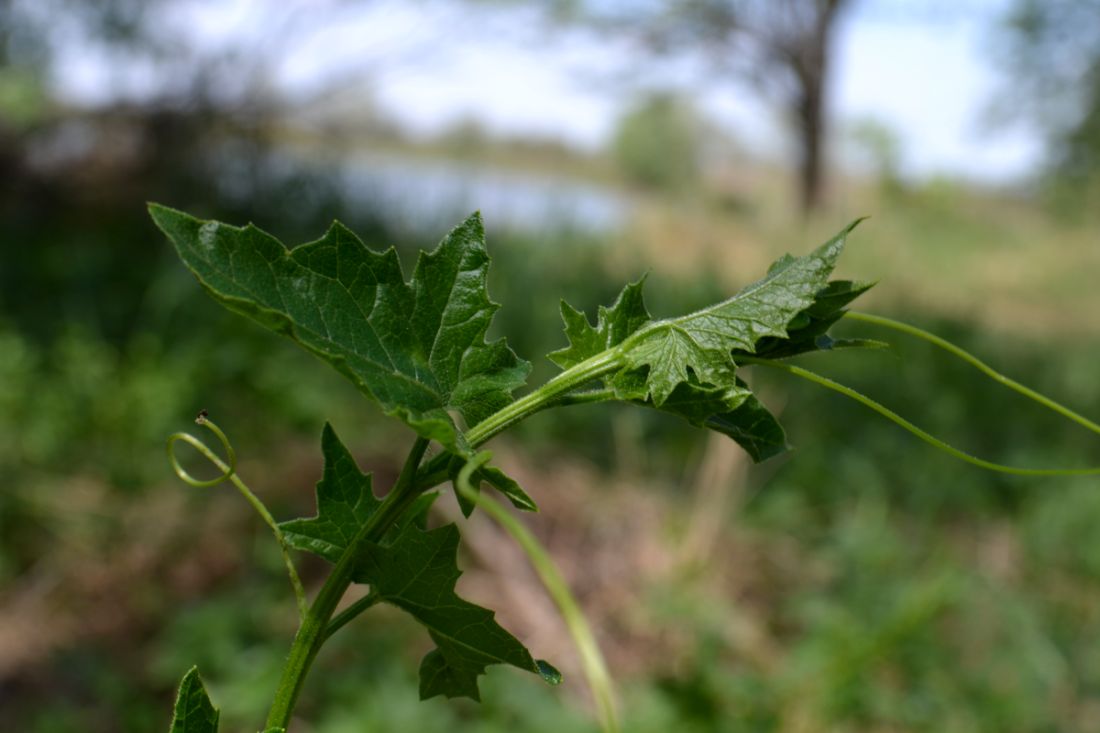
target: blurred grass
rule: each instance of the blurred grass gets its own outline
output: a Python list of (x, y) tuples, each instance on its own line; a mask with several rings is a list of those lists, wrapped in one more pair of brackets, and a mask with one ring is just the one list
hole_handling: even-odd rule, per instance
[[(626, 731), (1085, 731), (1100, 728), (1100, 543), (1100, 493), (1095, 480), (1006, 478), (952, 462), (843, 398), (761, 372), (752, 380), (788, 428), (795, 454), (748, 470), (735, 461), (707, 478), (696, 475), (716, 451), (700, 432), (648, 411), (588, 406), (534, 417), (500, 451), (519, 465), (544, 513), (531, 519), (587, 602), (620, 677)], [(320, 473), (315, 438), (329, 418), (386, 486), (395, 469), (394, 447), (407, 437), (313, 359), (213, 305), (169, 257), (151, 257), (136, 326), (100, 328), (94, 318), (59, 319), (38, 331), (30, 310), (0, 320), (0, 461), (7, 485), (0, 495), (0, 693), (6, 729), (32, 731), (146, 731), (165, 727), (174, 684), (197, 662), (231, 731), (256, 727), (293, 631), (293, 607), (267, 534), (227, 492), (195, 492), (170, 479), (162, 441), (205, 406), (238, 445), (243, 472), (280, 517), (312, 513), (312, 484)], [(886, 195), (863, 183), (843, 184), (829, 213), (807, 223), (788, 217), (774, 173), (751, 170), (688, 201), (635, 192), (632, 222), (619, 234), (494, 232), (489, 220), (493, 297), (504, 304), (494, 328), (535, 365), (534, 382), (553, 373), (543, 354), (562, 344), (558, 298), (591, 312), (648, 269), (651, 310), (660, 316), (704, 305), (752, 279), (781, 251), (806, 251), (856, 215), (872, 214), (851, 239), (842, 275), (881, 281), (865, 305), (920, 323), (969, 348), (1023, 382), (1094, 416), (1100, 399), (1097, 378), (1100, 253), (1089, 218), (1062, 223), (1025, 198), (977, 192), (944, 181)], [(594, 731), (580, 689), (550, 690), (526, 676), (495, 669), (485, 684), (485, 703), (416, 701), (415, 670), (426, 639), (397, 615), (382, 611), (348, 628), (321, 658), (300, 711), (314, 731)], [(1091, 436), (1012, 397), (931, 347), (891, 336), (892, 352), (823, 355), (806, 361), (985, 458), (1028, 465), (1085, 465), (1095, 453)], [(485, 555), (471, 551), (466, 581), (522, 628), (526, 604), (486, 585)], [(706, 513), (718, 513), (722, 531), (685, 562), (683, 550)], [(536, 655), (569, 660), (569, 646), (552, 635)], [(322, 232), (324, 207), (293, 231)], [(324, 568), (305, 562), (306, 581), (317, 582)], [(703, 490), (710, 481), (723, 485), (718, 501)], [(837, 330), (882, 337), (853, 323)], [(400, 241), (404, 253), (432, 242)]]

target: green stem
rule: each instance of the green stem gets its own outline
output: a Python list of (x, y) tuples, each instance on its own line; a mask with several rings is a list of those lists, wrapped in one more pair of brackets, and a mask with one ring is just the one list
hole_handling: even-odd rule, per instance
[(1077, 469), (1040, 469), (1015, 467), (996, 463), (977, 457), (958, 449), (918, 427), (880, 403), (846, 386), (808, 370), (792, 365), (769, 360), (742, 356), (739, 361), (745, 364), (755, 364), (784, 371), (820, 385), (844, 395), (868, 407), (934, 447), (965, 462), (993, 471), (1017, 475), (1040, 476), (1068, 476), (1100, 474), (1100, 467)]
[[(428, 462), (422, 471), (417, 474), (415, 486), (418, 494), (428, 490), (448, 480), (451, 474), (448, 466), (455, 458), (454, 454), (445, 453), (436, 456)], [(606, 388), (602, 388), (561, 395), (551, 401), (538, 406), (536, 411), (553, 407), (600, 402), (616, 399), (613, 390)], [(374, 606), (374, 599), (368, 595), (342, 612), (329, 623), (326, 638), (334, 633), (336, 629), (351, 621), (354, 617)]]
[(543, 409), (554, 407), (560, 407), (584, 404), (589, 404), (609, 401), (617, 399), (614, 390), (610, 388), (598, 388), (572, 393), (562, 395), (553, 402), (545, 405)]
[(601, 353), (562, 372), (537, 389), (511, 403), (467, 431), (466, 438), (471, 447), (476, 447), (515, 423), (553, 404), (571, 390), (625, 366), (621, 348), (616, 348)]
[(611, 679), (605, 661), (585, 616), (548, 553), (530, 531), (498, 502), (481, 492), (474, 491), (470, 484), (471, 474), (492, 457), (487, 451), (477, 455), (463, 467), (456, 483), (457, 490), (487, 513), (511, 535), (524, 551), (547, 591), (559, 609), (577, 648), (589, 687), (600, 713), (601, 726), (605, 733), (618, 733), (619, 729)]
[[(522, 410), (500, 418), (496, 417), (510, 410), (511, 405), (494, 414), (467, 433), (466, 437), (471, 449), (475, 449), (507, 427), (540, 411), (555, 407), (602, 402), (616, 399), (614, 391), (609, 388), (599, 388), (568, 394), (569, 390), (621, 367), (617, 354), (613, 360), (606, 363), (602, 361), (593, 377), (586, 362), (562, 373), (559, 377), (570, 375), (569, 379), (555, 385), (552, 390), (542, 391), (551, 382), (520, 400), (532, 398)], [(453, 454), (444, 453), (434, 456), (418, 475), (416, 485), (419, 491), (425, 491), (448, 480), (450, 476), (449, 465), (454, 458)], [(581, 376), (577, 379), (570, 373), (583, 366)], [(538, 398), (531, 397), (538, 394)]]
[(325, 641), (337, 631), (349, 622), (359, 615), (377, 604), (379, 598), (373, 591), (351, 604), (345, 609), (330, 620), (326, 627), (325, 634)]
[(295, 705), (310, 667), (327, 636), (327, 628), (334, 611), (351, 582), (360, 549), (365, 542), (376, 542), (405, 511), (420, 492), (415, 481), (416, 473), (429, 441), (418, 436), (393, 488), (378, 509), (360, 529), (340, 558), (301, 624), (293, 642), (267, 719), (266, 728), (287, 728)]
[(848, 311), (844, 316), (849, 319), (870, 323), (899, 331), (927, 341), (965, 361), (997, 382), (1014, 391), (1032, 400), (1095, 433), (1100, 434), (1100, 425), (1072, 410), (997, 371), (966, 350), (938, 336), (918, 327), (903, 322), (880, 316), (860, 312)]

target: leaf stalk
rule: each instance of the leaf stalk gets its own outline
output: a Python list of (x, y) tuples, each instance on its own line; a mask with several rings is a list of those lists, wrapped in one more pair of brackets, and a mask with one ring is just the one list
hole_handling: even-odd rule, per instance
[(586, 360), (560, 373), (532, 392), (518, 399), (486, 418), (468, 431), (465, 437), (472, 448), (476, 448), (492, 437), (532, 414), (552, 405), (570, 391), (596, 379), (623, 368), (626, 364), (623, 349), (612, 348)]

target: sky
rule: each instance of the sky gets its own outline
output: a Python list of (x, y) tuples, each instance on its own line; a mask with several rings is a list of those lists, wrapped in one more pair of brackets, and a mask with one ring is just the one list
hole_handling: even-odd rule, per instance
[[(902, 171), (916, 177), (944, 174), (993, 181), (1024, 177), (1037, 166), (1043, 150), (1036, 132), (1020, 127), (996, 127), (989, 123), (990, 102), (1006, 82), (992, 61), (990, 29), (1007, 6), (1006, 0), (945, 4), (862, 0), (839, 25), (831, 90), (834, 137), (841, 139), (851, 122), (871, 119), (894, 130), (902, 146)], [(565, 138), (583, 147), (594, 148), (606, 142), (627, 99), (609, 90), (631, 53), (624, 47), (575, 34), (567, 40), (549, 40), (532, 32), (517, 43), (507, 32), (480, 33), (467, 16), (471, 29), (435, 63), (397, 70), (379, 77), (376, 93), (380, 103), (418, 130), (434, 131), (461, 118), (478, 119), (490, 129), (504, 134), (532, 133)], [(780, 157), (788, 152), (789, 140), (777, 111), (760, 100), (750, 87), (705, 82), (700, 89), (703, 109), (734, 131), (745, 147)], [(400, 28), (410, 20), (396, 7), (380, 12), (378, 29)], [(462, 19), (441, 17), (438, 22), (454, 28)], [(422, 17), (411, 27), (429, 28)]]
[(995, 67), (991, 28), (1004, 13), (1008, 2), (970, 3), (970, 12), (959, 12), (942, 21), (881, 8), (886, 3), (865, 3), (843, 27), (838, 39), (838, 60), (834, 82), (834, 108), (840, 120), (879, 119), (897, 131), (904, 146), (906, 168), (918, 174), (952, 173), (977, 178), (997, 179), (1025, 176), (1036, 168), (1044, 150), (1037, 132), (1021, 127), (993, 126), (989, 112), (992, 99), (1009, 85), (1005, 75)]
[[(625, 44), (582, 32), (554, 30), (541, 20), (532, 4), (518, 3), (502, 12), (500, 3), (406, 2), (387, 0), (341, 6), (308, 33), (290, 33), (275, 54), (265, 43), (263, 18), (271, 18), (271, 7), (262, 0), (191, 1), (170, 25), (189, 29), (199, 46), (255, 48), (257, 53), (272, 53), (271, 85), (290, 98), (305, 99), (328, 81), (362, 75), (372, 102), (413, 131), (429, 134), (469, 118), (497, 133), (561, 138), (581, 148), (596, 149), (607, 142), (632, 92), (691, 81), (698, 104), (748, 149), (774, 158), (786, 155), (791, 143), (778, 112), (747, 87), (713, 77), (707, 70), (681, 64), (657, 78)], [(901, 144), (902, 173), (915, 177), (943, 174), (990, 181), (1026, 177), (1037, 165), (1043, 151), (1037, 133), (1024, 127), (994, 128), (988, 123), (990, 102), (1006, 83), (992, 59), (990, 30), (1010, 0), (855, 0), (837, 30), (831, 93), (834, 141), (841, 141), (852, 122), (871, 119), (892, 129)], [(84, 56), (68, 63), (63, 82), (73, 96), (88, 98), (108, 85), (94, 63)], [(364, 94), (362, 85), (347, 94)], [(132, 74), (141, 83), (140, 68)]]

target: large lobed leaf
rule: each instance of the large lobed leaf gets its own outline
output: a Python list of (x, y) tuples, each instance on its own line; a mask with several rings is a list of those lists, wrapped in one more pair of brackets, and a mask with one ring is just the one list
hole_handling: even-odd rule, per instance
[[(425, 699), (441, 693), (449, 697), (463, 696), (479, 699), (477, 679), (489, 664), (506, 663), (537, 674), (554, 683), (556, 673), (550, 665), (534, 660), (521, 642), (495, 622), (493, 612), (461, 599), (455, 592), (455, 584), (460, 574), (456, 562), (459, 534), (454, 524), (425, 532), (423, 518), (435, 495), (427, 494), (377, 543), (368, 543), (357, 561), (354, 581), (370, 585), (370, 594), (409, 613), (426, 628), (438, 647), (424, 658), (421, 668), (420, 696)], [(346, 552), (361, 527), (369, 521), (382, 502), (373, 495), (370, 475), (362, 473), (330, 425), (326, 425), (321, 439), (325, 465), (321, 481), (317, 484), (317, 516), (280, 523), (280, 527), (289, 546), (317, 554), (334, 563)]]
[(524, 383), (530, 364), (517, 358), (503, 340), (486, 343), (485, 333), (498, 306), (487, 297), (486, 278), (489, 263), (480, 215), (474, 214), (449, 233), (432, 253), (421, 253), (410, 281), (406, 282), (394, 248), (379, 253), (369, 249), (347, 228), (335, 222), (321, 239), (290, 250), (270, 235), (251, 225), (240, 228), (213, 221), (203, 221), (164, 206), (150, 205), (150, 214), (212, 297), (229, 307), (292, 339), (337, 368), (369, 396), (378, 401), (386, 413), (401, 418), (422, 436), (434, 439), (453, 451), (463, 452), (464, 446), (449, 411), (456, 411), (471, 426), (511, 401), (511, 392)]
[(875, 345), (864, 341), (835, 341), (826, 334), (829, 327), (844, 314), (842, 308), (872, 285), (828, 280), (848, 235), (858, 220), (810, 254), (797, 258), (787, 255), (776, 261), (763, 279), (741, 290), (730, 299), (683, 317), (653, 321), (642, 298), (642, 281), (628, 284), (611, 307), (600, 307), (595, 327), (582, 313), (563, 302), (561, 310), (569, 346), (549, 355), (556, 364), (566, 369), (616, 348), (625, 366), (605, 380), (618, 397), (679, 415), (694, 424), (708, 427), (732, 437), (758, 462), (787, 450), (786, 436), (780, 424), (736, 374), (738, 356), (751, 355), (763, 358), (783, 358), (806, 352), (837, 347)]

